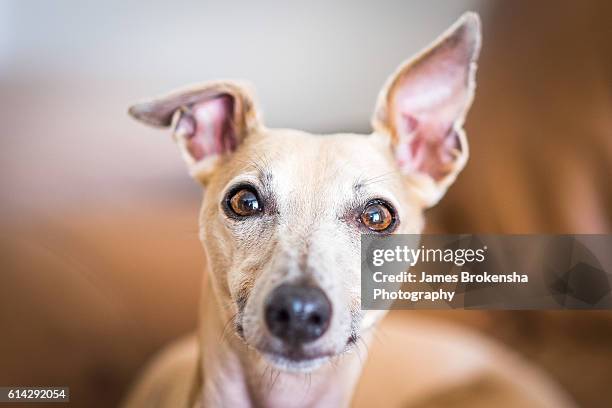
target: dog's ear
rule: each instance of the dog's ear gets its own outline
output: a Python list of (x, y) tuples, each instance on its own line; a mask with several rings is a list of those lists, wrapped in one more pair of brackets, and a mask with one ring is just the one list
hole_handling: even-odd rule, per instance
[(468, 146), (462, 126), (474, 95), (476, 63), (481, 41), (479, 17), (474, 13), (466, 13), (436, 41), (428, 48), (416, 57), (403, 64), (390, 78), (380, 94), (372, 122), (375, 132), (389, 135), (394, 155), (401, 171), (409, 176), (410, 181), (423, 198), (424, 206), (429, 207), (436, 204), (464, 166), (468, 156)]
[(180, 90), (167, 95), (131, 106), (129, 112), (134, 118), (152, 126), (163, 127), (171, 127), (174, 139), (178, 145), (192, 177), (204, 183), (217, 163), (237, 148), (247, 135), (257, 129), (259, 125), (258, 117), (248, 85), (232, 82), (212, 82)]

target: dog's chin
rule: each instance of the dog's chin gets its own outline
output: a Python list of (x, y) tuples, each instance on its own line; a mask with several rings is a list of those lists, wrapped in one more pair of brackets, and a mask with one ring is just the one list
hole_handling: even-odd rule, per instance
[(261, 352), (261, 354), (266, 361), (274, 367), (280, 370), (298, 373), (306, 373), (311, 372), (319, 368), (325, 364), (328, 363), (331, 357), (326, 355), (305, 358), (293, 358), (280, 353), (266, 352)]

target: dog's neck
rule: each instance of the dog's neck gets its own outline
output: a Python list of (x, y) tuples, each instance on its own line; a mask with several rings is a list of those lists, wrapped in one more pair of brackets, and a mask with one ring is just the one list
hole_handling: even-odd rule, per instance
[(218, 303), (209, 285), (204, 285), (200, 332), (199, 331), (200, 363), (197, 385), (194, 391), (196, 406), (286, 407), (299, 406), (335, 406), (339, 407), (348, 406), (361, 371), (364, 355), (346, 354), (310, 373), (291, 373), (274, 369), (261, 358), (258, 353), (247, 348), (233, 332), (234, 327), (228, 327)]

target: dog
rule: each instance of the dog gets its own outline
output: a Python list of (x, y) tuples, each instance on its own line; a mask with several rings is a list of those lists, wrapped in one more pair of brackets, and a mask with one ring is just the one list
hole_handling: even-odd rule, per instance
[(170, 129), (191, 175), (205, 187), (199, 225), (206, 266), (198, 334), (180, 341), (155, 359), (124, 404), (130, 407), (334, 407), (383, 405), (408, 407), (443, 406), (510, 406), (559, 407), (572, 406), (567, 397), (545, 375), (507, 350), (475, 334), (415, 317), (389, 317), (381, 322), (385, 312), (360, 310), (360, 234), (420, 233), (424, 225), (424, 211), (438, 203), (468, 161), (468, 146), (463, 123), (474, 96), (476, 67), (481, 41), (479, 17), (467, 12), (424, 52), (400, 66), (382, 88), (372, 118), (373, 131), (370, 135), (340, 134), (322, 136), (289, 129), (272, 129), (264, 127), (248, 84), (231, 81), (209, 82), (132, 106), (128, 112), (141, 123)]

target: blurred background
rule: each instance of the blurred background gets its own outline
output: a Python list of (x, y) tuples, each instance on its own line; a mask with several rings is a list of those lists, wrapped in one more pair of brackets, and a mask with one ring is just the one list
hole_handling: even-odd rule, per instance
[[(222, 78), (244, 78), (254, 83), (267, 126), (299, 128), (314, 132), (369, 131), (369, 119), (379, 87), (399, 63), (429, 43), (465, 10), (478, 10), (483, 21), (484, 43), (479, 66), (477, 96), (466, 125), (472, 153), (468, 166), (440, 206), (430, 211), (428, 231), (511, 233), (610, 233), (612, 222), (612, 5), (610, 1), (492, 1), (486, 0), (358, 2), (289, 2), (111, 1), (104, 2), (0, 0), (0, 166), (0, 385), (68, 385), (73, 406), (114, 407), (148, 357), (165, 343), (194, 328), (203, 259), (197, 236), (197, 213), (202, 190), (189, 177), (168, 133), (143, 127), (127, 118), (126, 107), (133, 102), (193, 82)], [(471, 327), (508, 345), (543, 368), (584, 407), (612, 406), (612, 312), (451, 312), (410, 312)]]

